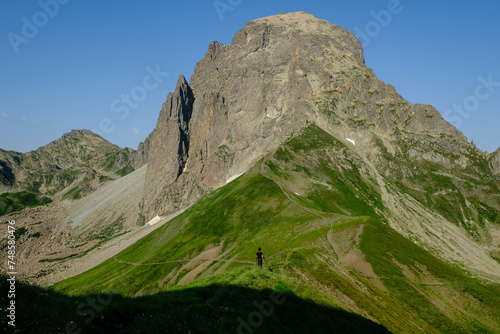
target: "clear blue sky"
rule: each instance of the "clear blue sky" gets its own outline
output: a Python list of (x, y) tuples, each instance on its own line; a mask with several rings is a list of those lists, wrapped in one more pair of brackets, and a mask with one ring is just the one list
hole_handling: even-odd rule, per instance
[[(412, 102), (433, 105), (481, 148), (490, 152), (500, 146), (500, 4), (497, 0), (461, 1), (400, 0), (396, 7), (397, 0), (321, 1), (301, 1), (219, 0), (218, 5), (225, 4), (226, 11), (218, 14), (213, 0), (180, 2), (146, 0), (142, 1), (51, 0), (34, 1), (4, 0), (0, 5), (0, 148), (25, 152), (46, 144), (73, 129), (104, 129), (103, 136), (116, 145), (135, 148), (155, 127), (159, 111), (168, 93), (174, 89), (178, 77), (181, 73), (189, 80), (196, 62), (203, 57), (212, 39), (229, 45), (233, 36), (249, 20), (278, 13), (303, 10), (353, 31), (366, 33), (370, 40), (364, 51), (366, 62), (384, 82), (392, 84), (403, 97)], [(392, 10), (390, 20), (383, 15), (380, 24), (371, 13)], [(147, 75), (158, 68), (161, 73), (155, 80)], [(127, 102), (121, 96), (132, 94), (132, 99)], [(57, 1), (59, 8), (54, 8), (53, 1)], [(461, 111), (453, 105), (463, 106)]]

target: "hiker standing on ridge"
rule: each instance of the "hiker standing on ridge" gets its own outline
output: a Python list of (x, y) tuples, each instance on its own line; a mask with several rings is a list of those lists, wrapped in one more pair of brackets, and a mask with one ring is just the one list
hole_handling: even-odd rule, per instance
[(258, 267), (262, 268), (262, 264), (264, 256), (262, 252), (261, 253), (261, 249), (259, 246), (258, 251), (256, 254), (257, 261)]

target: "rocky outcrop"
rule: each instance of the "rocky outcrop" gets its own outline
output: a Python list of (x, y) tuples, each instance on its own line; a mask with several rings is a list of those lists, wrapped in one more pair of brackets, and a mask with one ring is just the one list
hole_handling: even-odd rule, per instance
[(0, 161), (0, 184), (1, 184), (5, 186), (13, 186), (15, 181), (15, 176), (12, 170), (9, 166), (5, 161)]
[(144, 141), (139, 144), (137, 149), (134, 154), (133, 157), (132, 163), (134, 168), (137, 169), (146, 164), (147, 164), (148, 159), (149, 155), (149, 151), (151, 140), (149, 139), (153, 136), (152, 132)]
[(499, 148), (489, 156), (489, 163), (490, 167), (495, 175), (500, 175), (500, 148)]
[(180, 76), (176, 86), (175, 92), (168, 95), (167, 100), (163, 105), (156, 127), (147, 140), (149, 146), (147, 151), (148, 159), (148, 168), (144, 200), (144, 206), (153, 213), (162, 210), (161, 201), (156, 201), (162, 191), (174, 183), (183, 172), (189, 159), (190, 138), (189, 133), (194, 100), (194, 94), (183, 76)]

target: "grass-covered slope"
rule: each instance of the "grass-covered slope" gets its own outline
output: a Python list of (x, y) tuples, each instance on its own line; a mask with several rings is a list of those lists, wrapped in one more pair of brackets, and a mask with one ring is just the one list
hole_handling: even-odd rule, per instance
[(20, 211), (27, 207), (34, 207), (48, 204), (53, 201), (47, 197), (43, 197), (26, 191), (20, 191), (22, 192), (4, 193), (0, 194), (0, 216), (6, 215), (10, 213)]
[(500, 225), (499, 204), (498, 195), (500, 190), (498, 181), (488, 164), (487, 156), (479, 154), (477, 150), (471, 146), (466, 149), (465, 154), (460, 155), (445, 147), (440, 146), (440, 141), (436, 142), (422, 135), (413, 138), (408, 135), (399, 140), (391, 153), (380, 139), (375, 137), (374, 142), (377, 148), (378, 158), (374, 159), (385, 176), (393, 185), (411, 196), (428, 208), (438, 212), (451, 223), (463, 227), (476, 241), (486, 241), (485, 227), (491, 224)]
[[(277, 312), (259, 327), (259, 332), (341, 332), (370, 331), (377, 329), (368, 319), (380, 324), (391, 332), (494, 332), (500, 330), (500, 296), (498, 288), (465, 275), (390, 228), (385, 221), (387, 210), (382, 201), (377, 181), (370, 176), (362, 162), (341, 142), (312, 124), (295, 138), (284, 144), (273, 154), (263, 159), (244, 175), (207, 196), (176, 218), (114, 257), (87, 272), (56, 284), (49, 293), (62, 293), (76, 298), (99, 293), (112, 293), (125, 302), (119, 308), (130, 317), (116, 322), (156, 326), (154, 321), (142, 324), (138, 313), (143, 301), (174, 297), (195, 305), (181, 318), (174, 314), (165, 318), (164, 310), (151, 306), (150, 315), (169, 330), (192, 330), (213, 328), (215, 332), (235, 332), (235, 318), (248, 316), (252, 298), (262, 298), (273, 290), (287, 292), (291, 302), (286, 312)], [(253, 257), (259, 245), (267, 256), (264, 270), (256, 271)], [(208, 319), (211, 313), (219, 314), (217, 325)], [(306, 327), (294, 325), (298, 318)], [(338, 313), (348, 320), (343, 322), (337, 318)], [(232, 290), (242, 298), (231, 298)], [(349, 328), (356, 321), (361, 327)], [(140, 327), (154, 331), (155, 327)]]

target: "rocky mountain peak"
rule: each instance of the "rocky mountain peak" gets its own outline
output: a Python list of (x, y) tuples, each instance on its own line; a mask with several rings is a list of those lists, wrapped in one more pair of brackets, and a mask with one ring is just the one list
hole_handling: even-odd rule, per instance
[(338, 53), (338, 56), (352, 58), (352, 60), (360, 65), (364, 64), (363, 50), (361, 44), (355, 36), (347, 30), (339, 26), (330, 23), (305, 12), (291, 12), (293, 13), (280, 14), (249, 21), (242, 30), (236, 33), (231, 43), (231, 47), (239, 47), (246, 48), (250, 51), (253, 47), (256, 50), (272, 45), (272, 52), (276, 52), (276, 47), (282, 48), (284, 42), (294, 44), (294, 49), (284, 48), (292, 52), (298, 49), (303, 52), (313, 54), (317, 57), (324, 57), (326, 52)]
[(62, 137), (63, 138), (71, 137), (84, 136), (97, 136), (96, 134), (89, 130), (83, 129), (74, 129), (69, 132), (63, 134)]
[[(150, 218), (193, 203), (203, 194), (223, 185), (230, 178), (246, 171), (250, 166), (300, 131), (307, 124), (312, 122), (343, 139), (348, 137), (358, 143), (355, 149), (373, 159), (375, 138), (380, 138), (392, 154), (398, 153), (398, 142), (421, 142), (426, 148), (413, 148), (408, 152), (417, 158), (445, 164), (465, 166), (471, 162), (464, 158), (455, 158), (471, 148), (466, 138), (451, 125), (431, 106), (412, 104), (399, 95), (394, 87), (377, 79), (374, 72), (366, 67), (361, 44), (350, 31), (304, 12), (276, 15), (250, 21), (234, 35), (230, 47), (215, 41), (210, 43), (206, 54), (197, 64), (188, 84), (181, 75), (174, 92), (169, 95), (160, 113), (157, 126), (143, 146), (148, 147), (149, 161), (144, 204), (145, 215)], [(449, 150), (453, 152), (454, 158), (444, 157)], [(426, 147), (432, 143), (432, 152)]]

